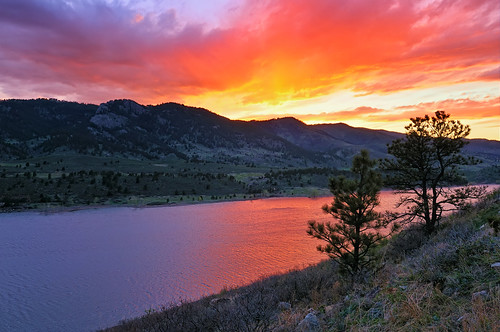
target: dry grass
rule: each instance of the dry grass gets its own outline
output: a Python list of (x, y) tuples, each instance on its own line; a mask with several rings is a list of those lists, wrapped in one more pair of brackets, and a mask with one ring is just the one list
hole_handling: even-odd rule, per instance
[(481, 296), (472, 301), (472, 307), (470, 308), (470, 312), (467, 312), (461, 317), (462, 329), (469, 332), (488, 331), (496, 332), (500, 331), (500, 286), (496, 286), (489, 290), (489, 298), (485, 300)]

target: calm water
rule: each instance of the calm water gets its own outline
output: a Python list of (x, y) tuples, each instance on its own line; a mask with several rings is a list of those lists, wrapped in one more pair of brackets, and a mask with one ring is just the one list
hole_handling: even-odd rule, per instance
[[(308, 220), (328, 221), (332, 219), (322, 213), (320, 207), (332, 198), (275, 198), (262, 200), (137, 209), (133, 208), (107, 208), (54, 214), (20, 213), (0, 215), (0, 331), (88, 331), (113, 325), (124, 319), (142, 315), (146, 310), (183, 299), (192, 299), (219, 291), (224, 287), (246, 284), (260, 277), (319, 262), (326, 257), (316, 251), (317, 240), (311, 239), (305, 234)], [(382, 209), (391, 209), (396, 198), (391, 192), (382, 192)]]

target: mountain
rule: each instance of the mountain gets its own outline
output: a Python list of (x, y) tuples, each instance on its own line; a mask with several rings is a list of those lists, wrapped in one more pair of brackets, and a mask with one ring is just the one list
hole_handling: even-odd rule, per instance
[(387, 144), (398, 138), (405, 136), (402, 134), (380, 130), (374, 130), (362, 128), (354, 128), (342, 123), (332, 124), (308, 125), (294, 118), (288, 117), (284, 118), (265, 121), (260, 122), (260, 126), (280, 137), (304, 149), (312, 151), (318, 152), (343, 159), (349, 159), (363, 148), (371, 150), (372, 156), (378, 158), (387, 157)]
[(69, 151), (85, 154), (100, 155), (120, 155), (138, 158), (157, 159), (173, 156), (183, 159), (206, 160), (235, 163), (290, 164), (297, 165), (307, 163), (320, 164), (324, 161), (321, 156), (301, 148), (267, 131), (256, 124), (240, 121), (233, 121), (206, 110), (173, 103), (168, 103), (155, 106), (142, 106), (131, 100), (116, 100), (98, 105), (82, 104), (48, 99), (35, 100), (0, 100), (0, 154), (3, 159), (17, 158)]
[[(303, 167), (324, 166), (341, 168), (348, 167), (351, 158), (363, 148), (369, 149), (373, 157), (387, 157), (386, 145), (395, 139), (403, 137), (402, 133), (351, 127), (343, 123), (333, 124), (308, 125), (292, 117), (262, 121), (234, 121), (204, 109), (173, 103), (167, 103), (155, 106), (143, 106), (131, 100), (115, 100), (99, 105), (60, 101), (53, 99), (37, 99), (33, 100), (0, 100), (0, 159), (21, 158), (67, 152), (95, 155), (105, 155), (152, 159), (176, 158), (194, 161), (211, 161), (223, 163), (268, 165), (274, 167)], [(500, 159), (500, 141), (471, 140), (466, 153), (485, 159), (490, 164), (497, 164)]]

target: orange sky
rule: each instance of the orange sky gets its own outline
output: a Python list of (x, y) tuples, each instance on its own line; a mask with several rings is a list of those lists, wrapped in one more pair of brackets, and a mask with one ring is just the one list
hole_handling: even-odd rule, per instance
[(69, 100), (98, 103), (117, 98), (130, 98), (146, 105), (172, 101), (203, 107), (233, 119), (265, 119), (292, 115), (308, 123), (343, 122), (356, 126), (402, 131), (409, 118), (442, 109), (472, 128), (471, 136), (500, 140), (500, 1), (446, 0), (441, 1), (283, 0), (240, 1), (218, 0), (208, 4), (204, 1), (107, 1), (103, 0), (55, 2), (6, 0), (0, 13), (0, 98), (54, 97)]

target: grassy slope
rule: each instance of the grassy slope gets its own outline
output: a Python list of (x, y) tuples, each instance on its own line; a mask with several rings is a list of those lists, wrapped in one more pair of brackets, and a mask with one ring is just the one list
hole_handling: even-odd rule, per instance
[[(353, 284), (338, 276), (335, 265), (329, 260), (301, 271), (292, 271), (287, 274), (263, 279), (249, 286), (225, 291), (192, 303), (188, 303), (158, 312), (153, 310), (143, 317), (125, 322), (108, 330), (115, 331), (283, 331), (294, 330), (307, 313), (313, 311), (319, 319), (321, 330), (332, 331), (419, 331), (423, 330), (444, 331), (500, 331), (500, 271), (491, 267), (492, 262), (500, 262), (500, 237), (495, 237), (486, 221), (489, 216), (498, 216), (500, 209), (499, 193), (497, 192), (466, 213), (456, 214), (446, 219), (436, 234), (427, 239), (417, 227), (400, 234), (380, 248), (381, 258), (378, 271), (363, 282)], [(286, 302), (290, 304), (289, 308), (279, 302)]]

